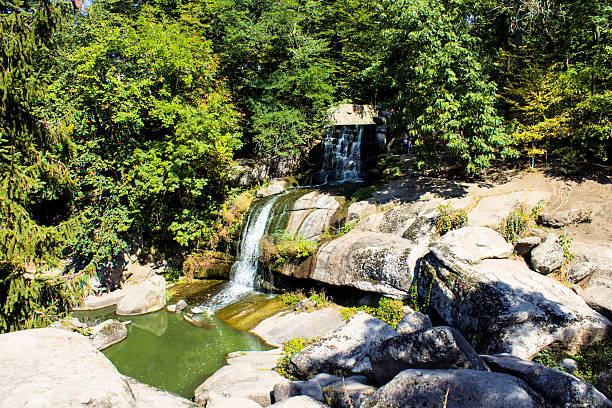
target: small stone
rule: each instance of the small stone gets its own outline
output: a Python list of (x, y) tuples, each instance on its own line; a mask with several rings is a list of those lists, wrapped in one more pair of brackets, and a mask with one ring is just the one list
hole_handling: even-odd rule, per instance
[(584, 279), (589, 276), (595, 271), (597, 270), (598, 266), (596, 263), (590, 262), (580, 262), (572, 265), (567, 273), (567, 277), (570, 282), (576, 283)]
[(557, 241), (557, 235), (553, 233), (547, 235), (541, 243), (531, 251), (531, 265), (536, 271), (542, 274), (549, 274), (561, 266), (564, 258), (563, 249)]
[(180, 300), (176, 305), (176, 310), (177, 312), (181, 312), (187, 308), (187, 302), (184, 300)]
[(405, 315), (398, 324), (396, 329), (399, 334), (408, 334), (429, 329), (433, 327), (431, 322), (428, 316), (418, 312), (413, 312)]
[(176, 304), (172, 304), (174, 305), (169, 305), (166, 307), (167, 311), (171, 313), (175, 313), (176, 311)]
[(308, 298), (305, 298), (300, 301), (296, 306), (296, 311), (301, 312), (309, 311), (315, 309), (317, 305), (316, 301), (312, 299)]
[(536, 236), (529, 236), (527, 237), (519, 238), (514, 248), (515, 253), (519, 255), (519, 256), (523, 256), (531, 251), (532, 249), (540, 244), (542, 240)]
[(567, 357), (560, 362), (560, 367), (567, 372), (571, 374), (572, 373), (578, 370), (578, 365), (576, 361)]

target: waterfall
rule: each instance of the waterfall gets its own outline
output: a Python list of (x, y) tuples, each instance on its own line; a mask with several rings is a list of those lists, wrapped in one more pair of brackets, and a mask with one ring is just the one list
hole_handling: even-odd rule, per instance
[(333, 182), (338, 182), (354, 180), (359, 180), (362, 165), (361, 154), (361, 148), (364, 126), (341, 126), (338, 132), (336, 127), (331, 127), (324, 142), (325, 151), (323, 157), (323, 164), (321, 172), (321, 178), (324, 183)]
[(238, 258), (231, 267), (230, 278), (227, 287), (206, 302), (204, 307), (213, 312), (221, 309), (239, 300), (254, 290), (255, 279), (258, 267), (259, 247), (259, 243), (261, 239), (265, 234), (271, 209), (276, 201), (282, 195), (278, 195), (266, 200), (264, 205), (258, 208), (254, 207), (250, 212), (248, 217), (246, 226), (241, 237)]

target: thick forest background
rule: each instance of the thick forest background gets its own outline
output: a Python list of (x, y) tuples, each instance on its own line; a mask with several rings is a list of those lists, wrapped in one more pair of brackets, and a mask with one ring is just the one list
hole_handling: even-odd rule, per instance
[[(64, 313), (81, 298), (86, 277), (112, 267), (126, 247), (137, 240), (150, 256), (163, 258), (176, 269), (198, 251), (222, 249), (221, 227), (235, 222), (231, 213), (239, 191), (231, 188), (228, 175), (235, 158), (274, 158), (299, 154), (322, 139), (328, 109), (336, 103), (375, 104), (392, 112), (389, 129), (392, 136), (418, 132), (415, 166), (419, 169), (436, 166), (443, 151), (468, 175), (477, 173), (497, 160), (520, 160), (534, 166), (545, 159), (557, 161), (566, 173), (578, 171), (581, 163), (607, 164), (612, 153), (612, 7), (609, 0), (145, 0), (96, 0), (81, 10), (57, 0), (1, 0), (0, 5), (0, 299), (0, 332), (41, 325)], [(65, 259), (71, 260), (62, 276), (45, 279), (38, 271), (61, 265)]]

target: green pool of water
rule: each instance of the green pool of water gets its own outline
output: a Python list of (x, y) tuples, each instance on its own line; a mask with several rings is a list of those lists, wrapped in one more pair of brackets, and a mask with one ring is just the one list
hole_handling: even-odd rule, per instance
[(122, 374), (132, 377), (142, 382), (177, 394), (189, 399), (193, 397), (195, 389), (207, 378), (225, 364), (225, 355), (230, 352), (241, 350), (268, 350), (272, 348), (255, 336), (230, 326), (216, 316), (199, 315), (201, 328), (184, 320), (181, 314), (170, 313), (165, 310), (140, 316), (116, 316), (113, 307), (99, 310), (75, 312), (74, 315), (82, 321), (100, 322), (110, 318), (132, 322), (128, 326), (128, 337), (119, 343), (103, 351)]

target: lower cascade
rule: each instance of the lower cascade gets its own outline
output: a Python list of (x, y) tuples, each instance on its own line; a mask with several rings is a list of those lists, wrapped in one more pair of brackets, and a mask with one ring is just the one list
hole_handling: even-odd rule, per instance
[(280, 195), (268, 199), (261, 207), (256, 207), (250, 212), (246, 227), (243, 232), (240, 243), (238, 258), (231, 268), (230, 281), (225, 289), (214, 296), (202, 306), (211, 312), (215, 312), (239, 300), (246, 295), (254, 290), (255, 277), (258, 268), (259, 243), (266, 231), (271, 210)]

